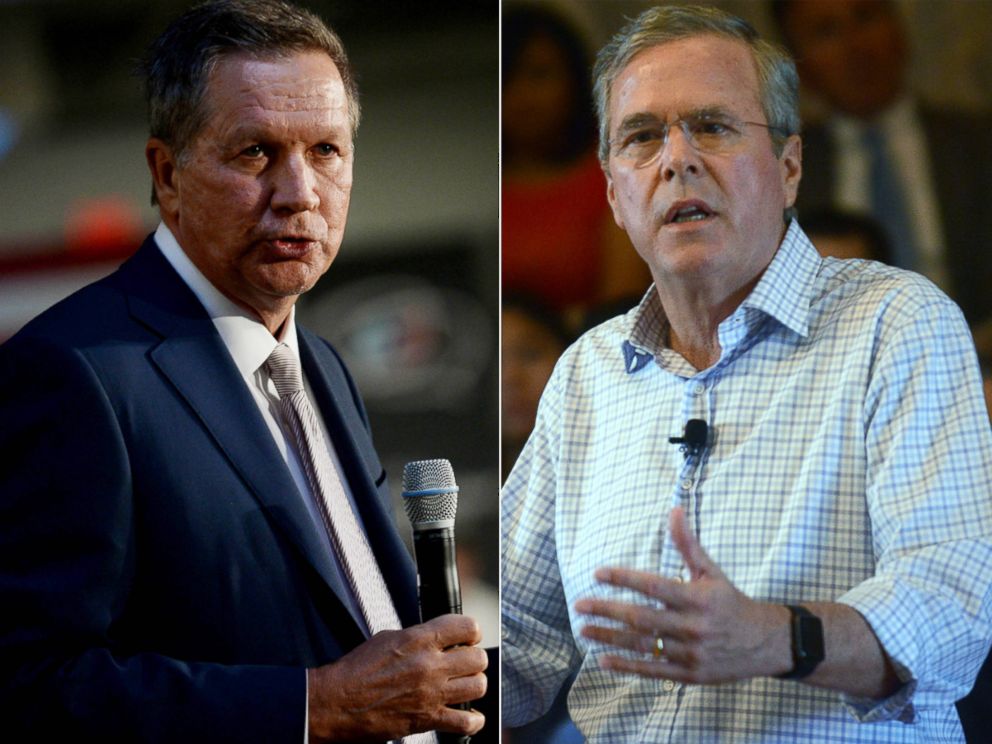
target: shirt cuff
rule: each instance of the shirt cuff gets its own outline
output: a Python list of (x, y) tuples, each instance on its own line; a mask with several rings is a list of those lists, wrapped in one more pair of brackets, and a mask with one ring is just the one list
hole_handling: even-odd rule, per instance
[(876, 578), (862, 583), (842, 595), (838, 601), (849, 606), (860, 614), (878, 640), (882, 650), (892, 664), (897, 678), (901, 683), (894, 693), (882, 699), (877, 699), (843, 695), (840, 700), (857, 721), (867, 723), (893, 721), (912, 723), (917, 720), (917, 713), (913, 698), (918, 688), (918, 680), (909, 665), (912, 654), (904, 638), (901, 642), (893, 638), (892, 607), (897, 603), (892, 588), (885, 582)]
[(842, 695), (840, 700), (857, 721), (864, 723), (875, 723), (895, 720), (904, 723), (913, 723), (916, 719), (916, 709), (912, 702), (912, 698), (917, 686), (917, 680), (911, 680), (904, 683), (890, 696), (880, 700)]

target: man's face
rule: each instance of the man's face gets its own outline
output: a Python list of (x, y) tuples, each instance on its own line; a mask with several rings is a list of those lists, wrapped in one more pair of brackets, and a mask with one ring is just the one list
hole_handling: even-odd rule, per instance
[[(695, 150), (679, 127), (671, 126), (667, 142), (653, 162), (639, 168), (611, 154), (608, 166), (608, 196), (618, 225), (625, 230), (660, 286), (674, 282), (704, 282), (728, 295), (740, 292), (755, 281), (770, 261), (784, 233), (783, 210), (794, 203), (801, 172), (799, 137), (789, 137), (781, 156), (776, 157), (768, 129), (744, 125), (742, 137), (730, 151), (707, 154)], [(746, 122), (767, 123), (759, 99), (757, 72), (749, 49), (744, 43), (711, 34), (670, 42), (644, 50), (635, 56), (614, 82), (611, 91), (609, 127), (611, 142), (633, 121), (669, 122), (705, 111)]]
[(908, 50), (903, 28), (892, 3), (875, 0), (806, 0), (790, 3), (785, 20), (785, 30), (795, 51), (803, 84), (826, 99), (831, 105), (850, 115), (867, 118), (881, 111), (895, 100), (903, 88)]
[(163, 143), (149, 142), (148, 161), (167, 161), (156, 180), (163, 218), (198, 269), (229, 298), (266, 318), (286, 312), (298, 295), (312, 288), (336, 256), (343, 236), (352, 185), (353, 150), (346, 93), (336, 65), (322, 52), (301, 52), (286, 58), (259, 60), (238, 55), (223, 58), (211, 74), (205, 99), (209, 118), (178, 164)]

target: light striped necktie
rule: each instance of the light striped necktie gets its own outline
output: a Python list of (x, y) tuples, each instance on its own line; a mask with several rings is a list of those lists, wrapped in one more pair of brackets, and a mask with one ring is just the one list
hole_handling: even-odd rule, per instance
[(287, 345), (279, 344), (268, 357), (266, 365), (280, 398), (279, 405), (283, 420), (293, 438), (311, 489), (341, 565), (371, 633), (389, 629), (399, 629), (401, 625), (377, 562), (346, 494), (322, 433), (317, 416), (304, 390), (299, 362)]
[[(279, 406), (283, 420), (293, 437), (308, 480), (341, 565), (371, 633), (402, 627), (379, 567), (343, 488), (339, 474), (331, 457), (315, 412), (303, 388), (302, 375), (298, 360), (286, 344), (278, 344), (268, 358), (266, 367), (279, 395)], [(437, 740), (434, 731), (406, 736), (401, 741), (405, 744), (436, 744)]]

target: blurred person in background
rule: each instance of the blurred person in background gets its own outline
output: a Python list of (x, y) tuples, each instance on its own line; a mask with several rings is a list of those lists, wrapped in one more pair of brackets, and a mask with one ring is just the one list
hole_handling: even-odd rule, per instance
[[(508, 475), (533, 428), (541, 395), (558, 359), (571, 340), (560, 316), (535, 298), (521, 294), (509, 294), (502, 298), (501, 393), (501, 467), (504, 479)], [(566, 684), (543, 717), (527, 725), (504, 732), (504, 742), (563, 744), (583, 741), (568, 717), (566, 701), (569, 684)]]
[(891, 265), (891, 248), (885, 231), (875, 219), (865, 214), (832, 208), (826, 208), (802, 214), (802, 227), (821, 256), (843, 259), (854, 258), (872, 260)]
[(533, 428), (540, 397), (558, 359), (570, 341), (570, 337), (560, 316), (532, 297), (518, 293), (503, 295), (501, 309), (502, 336), (501, 351), (501, 468), (505, 479)]
[(800, 218), (812, 208), (836, 207), (865, 212), (879, 220), (889, 237), (894, 265), (924, 273), (950, 294), (972, 324), (992, 318), (992, 212), (986, 206), (992, 190), (992, 118), (984, 114), (932, 106), (916, 97), (909, 74), (910, 48), (906, 28), (896, 3), (889, 0), (772, 0), (771, 8), (783, 39), (796, 59), (803, 88), (827, 108), (823, 120), (807, 125), (803, 132), (805, 175), (797, 202)]
[(542, 5), (506, 6), (502, 19), (502, 268), (504, 292), (530, 293), (564, 316), (570, 327), (577, 328), (585, 309), (600, 302), (625, 298), (633, 305), (651, 280), (623, 232), (613, 223), (605, 195), (605, 181), (595, 153), (595, 120), (592, 109), (588, 54), (578, 34), (555, 13)]
[(339, 253), (349, 210), (359, 107), (355, 78), (340, 39), (313, 14), (278, 0), (216, 0), (196, 6), (172, 22), (151, 46), (143, 67), (151, 131), (144, 150), (162, 223), (120, 270), (49, 309), (0, 347), (0, 603), (0, 699), (4, 736), (14, 741), (207, 742), (437, 741), (435, 730), (475, 735), (485, 722), (481, 713), (451, 706), (479, 698), (487, 688), (477, 622), (468, 616), (445, 615), (420, 624), (415, 568), (394, 524), (386, 479), (357, 388), (334, 348), (295, 321), (296, 300), (315, 285)]

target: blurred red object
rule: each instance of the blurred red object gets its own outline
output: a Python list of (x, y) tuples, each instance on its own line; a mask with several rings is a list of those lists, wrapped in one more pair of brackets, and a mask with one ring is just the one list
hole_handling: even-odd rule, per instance
[(79, 199), (70, 204), (65, 223), (65, 248), (67, 253), (78, 256), (94, 257), (115, 256), (134, 250), (142, 240), (146, 231), (138, 208), (125, 197), (112, 195), (93, 198)]

